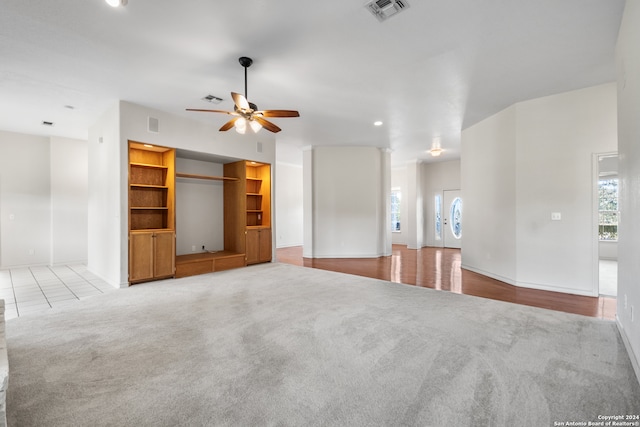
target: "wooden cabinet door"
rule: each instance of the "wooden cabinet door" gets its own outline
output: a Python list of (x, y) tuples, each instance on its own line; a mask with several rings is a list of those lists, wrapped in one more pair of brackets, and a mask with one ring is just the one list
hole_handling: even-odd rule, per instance
[(156, 231), (154, 234), (154, 277), (173, 276), (175, 271), (175, 235), (173, 231)]
[(271, 261), (272, 255), (271, 228), (257, 228), (255, 229), (247, 229), (246, 234), (246, 259), (247, 264), (252, 264)]
[(252, 264), (260, 262), (260, 229), (247, 229), (246, 232), (246, 260), (247, 264)]
[(259, 247), (259, 262), (270, 262), (272, 257), (272, 251), (271, 228), (264, 228), (260, 230)]
[(152, 279), (154, 275), (154, 253), (153, 232), (136, 232), (130, 234), (129, 261), (130, 259), (129, 272), (129, 282)]

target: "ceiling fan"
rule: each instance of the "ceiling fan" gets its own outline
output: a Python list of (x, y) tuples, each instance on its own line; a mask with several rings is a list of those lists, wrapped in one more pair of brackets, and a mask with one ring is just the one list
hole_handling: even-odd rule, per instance
[(236, 116), (224, 124), (218, 131), (226, 131), (234, 127), (238, 133), (244, 134), (249, 126), (255, 133), (263, 127), (274, 134), (282, 130), (273, 123), (264, 118), (299, 117), (299, 112), (294, 110), (258, 110), (256, 104), (252, 103), (247, 100), (247, 68), (251, 66), (253, 62), (252, 58), (244, 57), (240, 57), (239, 62), (244, 67), (245, 79), (245, 95), (233, 92), (230, 93), (235, 104), (233, 112), (222, 110), (196, 109), (187, 109), (187, 111), (192, 111), (222, 113)]

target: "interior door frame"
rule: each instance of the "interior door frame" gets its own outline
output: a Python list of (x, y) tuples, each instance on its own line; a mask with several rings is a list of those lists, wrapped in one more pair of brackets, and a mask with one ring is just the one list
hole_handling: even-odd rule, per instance
[[(599, 225), (599, 174), (600, 170), (599, 166), (601, 157), (610, 157), (620, 155), (617, 151), (592, 153), (592, 225), (591, 229), (592, 236), (591, 241), (593, 242), (592, 251), (592, 296), (600, 297), (600, 270), (599, 266), (600, 256), (600, 252), (599, 248), (600, 244), (598, 231)], [(618, 198), (618, 207), (620, 202)]]

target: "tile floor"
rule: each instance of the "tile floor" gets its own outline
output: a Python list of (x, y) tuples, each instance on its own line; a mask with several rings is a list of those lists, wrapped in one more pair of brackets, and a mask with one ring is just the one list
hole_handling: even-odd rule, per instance
[(84, 298), (116, 290), (116, 289), (87, 270), (85, 265), (79, 264), (52, 266), (37, 266), (0, 270), (0, 298), (5, 300), (5, 319), (41, 312), (51, 308), (75, 303)]
[(615, 297), (617, 296), (617, 275), (618, 265), (617, 261), (613, 260), (599, 260), (599, 291), (600, 295), (603, 295)]

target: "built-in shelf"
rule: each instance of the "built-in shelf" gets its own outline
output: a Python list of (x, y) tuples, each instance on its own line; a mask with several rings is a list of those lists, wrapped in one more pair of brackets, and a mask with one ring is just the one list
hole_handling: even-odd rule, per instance
[(129, 140), (129, 282), (134, 283), (163, 278), (173, 277), (175, 272), (175, 202), (174, 181), (175, 149), (147, 145)]
[(159, 165), (143, 163), (134, 162), (130, 162), (130, 164), (131, 166), (148, 168), (159, 169), (166, 169), (169, 167), (166, 165)]
[(180, 173), (176, 173), (176, 177), (184, 178), (197, 179), (211, 180), (226, 181), (238, 181), (238, 178), (229, 177), (211, 176), (195, 174)]
[(134, 206), (130, 207), (131, 210), (168, 210), (168, 207), (132, 207)]
[(166, 186), (159, 185), (139, 184), (130, 184), (131, 187), (142, 188), (162, 189), (167, 189), (170, 187)]

